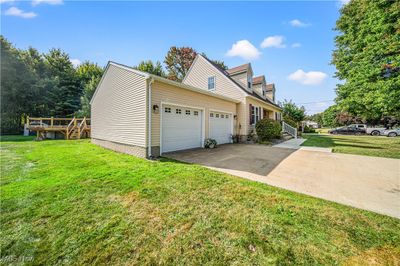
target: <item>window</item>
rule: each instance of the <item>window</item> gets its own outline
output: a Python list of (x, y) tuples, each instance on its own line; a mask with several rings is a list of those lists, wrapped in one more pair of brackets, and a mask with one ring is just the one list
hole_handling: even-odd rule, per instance
[(176, 114), (181, 114), (181, 109), (176, 109)]
[(260, 107), (255, 106), (251, 106), (251, 125), (255, 125), (257, 122), (261, 120), (261, 112), (262, 108)]
[(185, 114), (188, 115), (192, 114), (191, 113), (191, 111), (189, 110), (185, 110)]
[(210, 113), (210, 117), (214, 117), (214, 114), (212, 113)]
[(263, 97), (265, 97), (265, 91), (264, 90), (262, 91)]
[(247, 81), (247, 85), (250, 90), (252, 87), (252, 77), (249, 75), (248, 74)]
[(167, 107), (165, 107), (165, 113), (171, 113), (171, 108)]
[(224, 118), (224, 116), (225, 115), (221, 114), (221, 118)]
[(215, 90), (215, 76), (211, 76), (213, 77), (209, 77), (208, 80), (208, 90)]
[(229, 117), (229, 115), (226, 115), (225, 118), (228, 119)]
[(195, 111), (193, 112), (195, 116), (198, 116), (198, 111)]
[(219, 114), (216, 114), (215, 117), (218, 118), (219, 118)]

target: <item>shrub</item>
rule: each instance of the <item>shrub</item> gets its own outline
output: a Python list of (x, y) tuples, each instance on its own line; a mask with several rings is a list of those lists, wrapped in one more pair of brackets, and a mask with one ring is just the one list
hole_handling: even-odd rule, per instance
[(286, 115), (283, 119), (284, 122), (297, 129), (297, 127), (298, 129), (297, 124), (294, 120), (287, 116)]
[(266, 118), (257, 122), (256, 126), (256, 130), (259, 141), (264, 142), (273, 139), (282, 137), (281, 136), (281, 132), (282, 128), (280, 123), (276, 121), (271, 119)]
[(316, 132), (315, 129), (306, 125), (304, 127), (304, 133), (315, 133)]

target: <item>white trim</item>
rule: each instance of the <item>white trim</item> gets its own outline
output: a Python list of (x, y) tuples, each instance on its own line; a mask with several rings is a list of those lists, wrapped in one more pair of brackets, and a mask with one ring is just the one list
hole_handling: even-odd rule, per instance
[(272, 106), (271, 107), (280, 111), (282, 111), (282, 108), (278, 107), (275, 106), (271, 104), (257, 98), (251, 95), (247, 95), (247, 97), (251, 98), (260, 102), (268, 106)]
[[(212, 92), (216, 91), (216, 75), (210, 75), (212, 76), (208, 76), (207, 79), (207, 85), (208, 91), (212, 91)], [(214, 87), (213, 89), (209, 89), (208, 87), (209, 83), (209, 80), (210, 78), (214, 78)]]
[(219, 73), (226, 79), (230, 82), (237, 88), (239, 89), (242, 94), (246, 96), (247, 95), (241, 88), (225, 75), (222, 73), (220, 73), (220, 70), (216, 69), (216, 67), (211, 64), (207, 59), (203, 58), (202, 54), (201, 56), (200, 54), (199, 57), (202, 57), (205, 62), (206, 60), (206, 64), (207, 63), (212, 67), (218, 71), (218, 73)]
[[(234, 113), (232, 112), (226, 111), (215, 109), (209, 109), (209, 113), (212, 112), (218, 112), (228, 114), (230, 115), (231, 123), (231, 134), (233, 137), (234, 123)], [(210, 138), (210, 119), (209, 114), (207, 114), (208, 116), (208, 126), (209, 132), (208, 130), (208, 135)], [(230, 143), (233, 143), (233, 139), (231, 137)]]
[(235, 99), (212, 92), (205, 89), (202, 89), (185, 84), (180, 83), (175, 81), (169, 80), (165, 78), (154, 75), (151, 74), (150, 76), (156, 80), (161, 82), (166, 83), (171, 85), (176, 86), (180, 88), (185, 89), (202, 94), (228, 101), (235, 103), (240, 103), (240, 100)]
[(110, 65), (126, 70), (134, 73), (144, 77), (147, 79), (150, 78), (150, 75), (144, 72), (139, 71), (125, 66), (119, 64), (111, 61), (110, 60), (107, 64), (102, 76), (91, 99), (89, 103), (92, 104), (97, 94), (98, 90), (102, 83), (109, 69), (109, 67)]
[(189, 68), (189, 69), (182, 81), (183, 84), (184, 82), (185, 81), (187, 76), (188, 76), (194, 65), (196, 61), (200, 55), (198, 54), (197, 54), (190, 67)]
[(149, 78), (150, 76), (151, 75), (145, 72), (140, 71), (133, 68), (128, 67), (117, 63), (115, 62), (110, 61), (109, 64), (126, 70), (142, 76), (146, 78)]
[(204, 148), (205, 132), (205, 108), (203, 107), (193, 106), (176, 103), (161, 101), (161, 105), (160, 110), (161, 108), (160, 115), (160, 157), (162, 154), (162, 120), (163, 122), (162, 116), (164, 108), (162, 107), (165, 105), (170, 105), (174, 106), (201, 110), (202, 116), (202, 123), (201, 128), (202, 126), (201, 133), (201, 147)]

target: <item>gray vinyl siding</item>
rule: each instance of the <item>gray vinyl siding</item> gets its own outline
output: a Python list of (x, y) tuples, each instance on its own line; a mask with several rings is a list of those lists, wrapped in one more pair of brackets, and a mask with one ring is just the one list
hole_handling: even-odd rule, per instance
[(146, 83), (146, 79), (142, 76), (125, 69), (109, 65), (101, 83), (97, 89), (96, 93), (91, 105), (91, 137), (96, 139), (131, 145), (142, 147), (146, 147)]

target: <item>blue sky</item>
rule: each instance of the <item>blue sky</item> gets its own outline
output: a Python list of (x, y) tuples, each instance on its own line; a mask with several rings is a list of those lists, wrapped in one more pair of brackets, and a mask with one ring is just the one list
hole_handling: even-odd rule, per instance
[(89, 60), (103, 66), (110, 60), (129, 65), (136, 65), (139, 61), (149, 59), (162, 61), (170, 46), (189, 46), (207, 54), (208, 58), (223, 60), (230, 67), (251, 62), (255, 75), (265, 74), (268, 83), (276, 83), (278, 100), (289, 99), (304, 105), (309, 114), (321, 111), (328, 107), (335, 96), (334, 89), (338, 82), (333, 76), (335, 69), (330, 63), (332, 50), (334, 50), (335, 22), (339, 16), (340, 3), (336, 1), (240, 2), (169, 2), (87, 1), (37, 0), (29, 1), (1, 0), (1, 33), (19, 48), (34, 47), (44, 53), (53, 47), (64, 49), (76, 63)]

